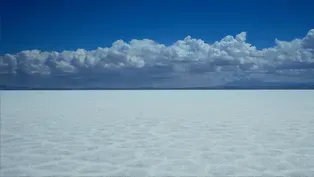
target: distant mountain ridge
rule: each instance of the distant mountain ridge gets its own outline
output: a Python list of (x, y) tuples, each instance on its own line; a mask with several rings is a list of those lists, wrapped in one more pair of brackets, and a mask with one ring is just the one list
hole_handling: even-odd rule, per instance
[(257, 85), (244, 86), (228, 85), (224, 86), (204, 87), (43, 87), (37, 86), (39, 87), (32, 86), (34, 87), (26, 86), (10, 86), (0, 85), (0, 90), (256, 90), (263, 89), (261, 90), (274, 89), (280, 90), (283, 89), (313, 89), (314, 91), (314, 83), (293, 84), (289, 83), (284, 83), (286, 84), (281, 84)]

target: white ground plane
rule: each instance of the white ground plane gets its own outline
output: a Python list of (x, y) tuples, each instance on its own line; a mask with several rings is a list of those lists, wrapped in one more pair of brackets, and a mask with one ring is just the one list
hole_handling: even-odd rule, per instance
[(1, 91), (1, 177), (18, 176), (140, 176), (274, 176), (296, 176), (309, 177), (314, 175), (314, 91)]

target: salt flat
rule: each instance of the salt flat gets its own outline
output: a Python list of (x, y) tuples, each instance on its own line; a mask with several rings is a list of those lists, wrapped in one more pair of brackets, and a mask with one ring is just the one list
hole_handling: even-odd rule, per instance
[(314, 91), (276, 91), (1, 91), (1, 176), (115, 176), (255, 176), (314, 176)]

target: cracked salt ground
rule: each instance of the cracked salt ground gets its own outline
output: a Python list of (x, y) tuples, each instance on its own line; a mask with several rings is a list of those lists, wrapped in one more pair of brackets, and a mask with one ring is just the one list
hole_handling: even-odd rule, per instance
[(106, 176), (256, 176), (314, 176), (314, 91), (308, 91), (75, 91), (71, 92), (63, 91), (46, 91), (42, 92), (30, 91), (1, 91), (1, 156), (0, 171), (1, 176)]

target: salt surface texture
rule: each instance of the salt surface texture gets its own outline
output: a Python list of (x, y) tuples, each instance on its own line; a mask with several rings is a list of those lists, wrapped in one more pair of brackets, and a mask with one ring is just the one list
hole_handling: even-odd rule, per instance
[(1, 176), (16, 176), (20, 175), (37, 176), (158, 176), (272, 176), (314, 176), (314, 91), (1, 91)]

